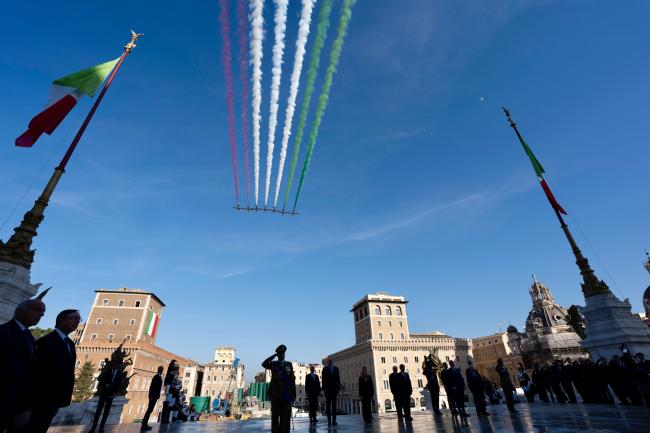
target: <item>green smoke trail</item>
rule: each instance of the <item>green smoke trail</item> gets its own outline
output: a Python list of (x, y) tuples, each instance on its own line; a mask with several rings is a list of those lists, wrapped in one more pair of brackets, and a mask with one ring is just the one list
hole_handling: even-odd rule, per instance
[(319, 128), (328, 100), (329, 93), (332, 83), (333, 75), (339, 62), (346, 33), (352, 14), (351, 9), (357, 0), (345, 0), (342, 11), (337, 30), (337, 35), (330, 54), (330, 63), (327, 69), (325, 79), (319, 100), (316, 115), (310, 136), (308, 148), (293, 207), (295, 211), (306, 174), (312, 157)]
[(307, 73), (305, 93), (303, 98), (299, 120), (294, 144), (292, 157), (288, 179), (285, 193), (283, 209), (286, 206), (294, 175), (299, 153), (300, 145), (302, 140), (311, 97), (313, 93), (320, 59), (320, 54), (324, 45), (329, 25), (329, 19), (332, 8), (332, 0), (325, 0), (322, 5), (319, 14), (314, 43), (312, 48), (309, 68)]

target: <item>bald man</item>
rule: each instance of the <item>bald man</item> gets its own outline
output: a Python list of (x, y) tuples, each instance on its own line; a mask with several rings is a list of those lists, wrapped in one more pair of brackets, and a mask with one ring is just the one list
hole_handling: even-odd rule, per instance
[(4, 433), (6, 429), (12, 426), (14, 418), (18, 413), (27, 410), (25, 392), (35, 347), (35, 341), (28, 327), (35, 326), (45, 313), (45, 305), (41, 300), (35, 299), (22, 302), (16, 308), (13, 319), (0, 326), (0, 349), (3, 353), (0, 357), (0, 433)]

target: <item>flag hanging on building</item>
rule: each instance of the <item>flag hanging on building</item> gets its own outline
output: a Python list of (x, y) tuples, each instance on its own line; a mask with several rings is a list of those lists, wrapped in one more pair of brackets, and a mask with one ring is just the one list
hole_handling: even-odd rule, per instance
[(530, 160), (542, 188), (543, 189), (548, 200), (554, 209), (563, 214), (567, 215), (566, 211), (562, 207), (556, 199), (550, 189), (543, 176), (545, 170), (523, 138), (509, 116), (509, 112), (504, 107), (504, 110), (508, 119), (516, 133), (519, 140), (523, 147), (525, 152)]
[(16, 146), (25, 147), (31, 147), (43, 133), (51, 134), (68, 114), (84, 94), (93, 97), (119, 60), (119, 58), (71, 74), (54, 81), (44, 110), (31, 119), (28, 128), (15, 142)]
[(149, 311), (148, 313), (146, 325), (145, 332), (148, 336), (152, 337), (154, 336), (157, 329), (159, 320), (159, 316), (154, 312), (153, 311)]

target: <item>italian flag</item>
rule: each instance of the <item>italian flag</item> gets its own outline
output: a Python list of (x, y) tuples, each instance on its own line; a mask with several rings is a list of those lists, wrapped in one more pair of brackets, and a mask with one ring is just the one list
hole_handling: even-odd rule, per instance
[(52, 83), (49, 96), (44, 110), (31, 119), (28, 130), (15, 140), (16, 146), (25, 147), (31, 147), (43, 133), (51, 134), (68, 114), (84, 94), (93, 97), (119, 60), (119, 58), (71, 74), (56, 80)]
[(532, 164), (541, 186), (544, 191), (546, 196), (552, 207), (560, 213), (566, 215), (566, 211), (562, 207), (554, 196), (544, 178), (543, 175), (545, 171), (543, 167), (523, 138), (517, 130), (516, 132), (519, 140), (523, 147), (525, 152), (530, 160)]
[(145, 328), (145, 332), (148, 336), (153, 337), (157, 329), (159, 321), (159, 316), (155, 313), (153, 311), (149, 311), (148, 313), (146, 326)]

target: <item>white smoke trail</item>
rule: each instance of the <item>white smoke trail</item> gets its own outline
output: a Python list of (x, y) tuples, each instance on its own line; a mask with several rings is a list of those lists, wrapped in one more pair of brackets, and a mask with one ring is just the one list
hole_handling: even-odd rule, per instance
[(251, 62), (253, 67), (252, 84), (252, 103), (253, 135), (253, 141), (255, 193), (255, 204), (258, 204), (259, 179), (260, 127), (261, 118), (260, 113), (261, 100), (262, 96), (261, 92), (262, 72), (262, 50), (264, 33), (263, 30), (264, 23), (263, 14), (263, 0), (249, 0), (249, 7), (250, 10), (249, 19), (251, 23), (250, 46), (250, 50)]
[(305, 53), (305, 48), (309, 35), (312, 11), (316, 0), (302, 0), (302, 10), (299, 23), (298, 36), (296, 43), (296, 50), (294, 60), (294, 65), (291, 77), (290, 92), (287, 104), (279, 164), (275, 190), (274, 207), (277, 206), (278, 199), (286, 156), (289, 138), (291, 134), (292, 120), (294, 115), (304, 57)]
[(267, 205), (269, 192), (273, 158), (275, 133), (277, 124), (278, 104), (280, 89), (282, 70), (282, 62), (285, 45), (284, 41), (285, 37), (288, 5), (288, 0), (273, 0), (276, 5), (275, 22), (275, 42), (273, 48), (273, 57), (272, 76), (268, 142), (267, 161), (265, 192), (265, 205)]

